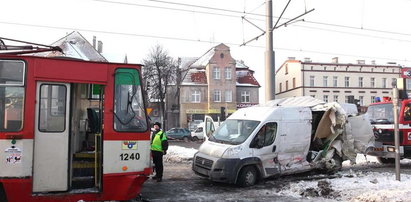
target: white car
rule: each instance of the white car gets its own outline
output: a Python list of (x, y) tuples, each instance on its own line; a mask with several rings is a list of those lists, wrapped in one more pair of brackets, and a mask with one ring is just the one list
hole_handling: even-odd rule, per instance
[(196, 129), (192, 132), (191, 133), (191, 137), (193, 141), (203, 140), (204, 138), (204, 122), (203, 122), (199, 124)]

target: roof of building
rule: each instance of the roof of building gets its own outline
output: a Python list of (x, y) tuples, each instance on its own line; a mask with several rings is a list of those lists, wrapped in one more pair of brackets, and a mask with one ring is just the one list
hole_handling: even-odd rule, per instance
[(260, 85), (253, 75), (251, 71), (248, 69), (246, 70), (242, 70), (238, 71), (238, 70), (236, 71), (237, 79), (237, 86), (256, 86), (260, 87)]
[(35, 55), (47, 56), (45, 57), (63, 56), (80, 59), (88, 61), (94, 61), (107, 62), (107, 59), (94, 48), (92, 44), (90, 44), (78, 31), (74, 31), (60, 39), (52, 44), (52, 46), (59, 46), (63, 51), (63, 53), (53, 51), (55, 52), (40, 53)]
[[(210, 61), (216, 52), (216, 48), (217, 46), (224, 47), (229, 47), (224, 44), (219, 44), (207, 51), (204, 55), (199, 58), (191, 57), (186, 57), (180, 58), (180, 69), (182, 69), (182, 81), (181, 85), (207, 85), (207, 76), (205, 71), (205, 67), (210, 63)], [(253, 75), (254, 71), (249, 68), (242, 60), (235, 60), (237, 86), (260, 87), (260, 85), (257, 81)]]
[(291, 60), (287, 60), (276, 70), (276, 74), (285, 64), (290, 63), (299, 63), (303, 65), (327, 65), (332, 66), (330, 65), (337, 66), (353, 66), (370, 67), (394, 67), (401, 68), (401, 66), (397, 64), (364, 64), (346, 63), (338, 63), (332, 62), (334, 63), (321, 62), (303, 61), (292, 59)]

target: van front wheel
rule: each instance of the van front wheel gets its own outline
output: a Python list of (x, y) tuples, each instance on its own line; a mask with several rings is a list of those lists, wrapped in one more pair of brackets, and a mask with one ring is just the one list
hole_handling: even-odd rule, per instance
[(238, 177), (237, 184), (242, 187), (246, 187), (253, 186), (257, 181), (257, 172), (254, 166), (247, 166), (243, 168), (242, 168)]

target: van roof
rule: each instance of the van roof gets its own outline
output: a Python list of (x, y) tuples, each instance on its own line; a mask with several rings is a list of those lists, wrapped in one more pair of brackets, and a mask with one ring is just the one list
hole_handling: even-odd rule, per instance
[(277, 106), (273, 107), (261, 106), (254, 106), (252, 107), (239, 109), (228, 118), (229, 119), (253, 120), (259, 121), (263, 121), (267, 119), (274, 120), (282, 120), (286, 119), (291, 120), (305, 119), (309, 119), (311, 115), (311, 111), (309, 107), (301, 106)]

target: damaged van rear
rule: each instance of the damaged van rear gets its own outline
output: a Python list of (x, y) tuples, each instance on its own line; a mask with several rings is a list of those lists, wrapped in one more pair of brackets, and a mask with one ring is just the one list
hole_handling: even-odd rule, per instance
[[(252, 186), (260, 179), (276, 175), (299, 173), (315, 169), (324, 169), (328, 171), (335, 171), (340, 169), (344, 160), (355, 162), (356, 153), (365, 153), (373, 147), (374, 138), (371, 126), (366, 117), (347, 112), (337, 103), (326, 103), (310, 97), (295, 97), (291, 98), (274, 100), (264, 105), (240, 109), (234, 113), (220, 126), (212, 134), (200, 147), (198, 152), (194, 156), (192, 168), (195, 173), (208, 178), (213, 181), (237, 184), (241, 186)], [(210, 118), (206, 118), (205, 123), (211, 125)]]

